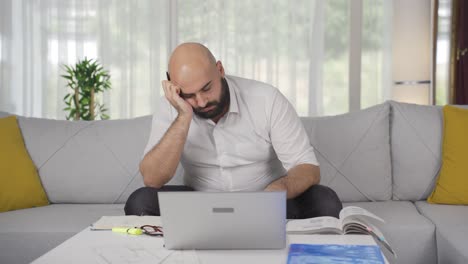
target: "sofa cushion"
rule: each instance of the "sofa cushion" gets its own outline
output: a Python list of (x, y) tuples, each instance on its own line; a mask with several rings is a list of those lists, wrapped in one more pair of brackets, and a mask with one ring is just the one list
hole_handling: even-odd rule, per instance
[(0, 221), (0, 233), (29, 232), (67, 232), (76, 233), (98, 220), (102, 215), (124, 215), (124, 204), (52, 204), (47, 206), (7, 212), (1, 214)]
[(389, 107), (388, 102), (359, 111), (336, 116), (324, 117), (305, 117), (301, 118), (315, 151), (318, 160), (320, 164), (321, 184), (328, 186), (335, 190), (342, 201), (348, 202), (357, 201), (374, 201), (389, 200), (391, 196), (391, 176), (389, 126)]
[(431, 195), (428, 199), (428, 203), (453, 204), (468, 204), (468, 176), (467, 178), (468, 164), (467, 160), (468, 154), (468, 110), (452, 106), (444, 106), (443, 111), (444, 118), (443, 125), (443, 139), (442, 164), (436, 185)]
[(467, 223), (468, 215), (468, 206), (458, 205), (444, 205), (430, 204), (425, 201), (420, 201), (415, 203), (416, 206), (422, 215), (426, 217), (434, 223), (436, 227), (436, 232), (438, 259), (439, 263), (468, 263), (468, 245), (467, 241), (468, 233), (468, 227)]
[(42, 207), (1, 213), (0, 222), (0, 263), (28, 263), (39, 257), (96, 221), (103, 215), (123, 215), (123, 204), (54, 204)]
[(51, 233), (49, 232), (31, 232), (27, 233), (14, 233), (0, 234), (0, 263), (5, 264), (26, 264), (31, 262), (54, 248), (66, 240), (74, 235), (74, 233), (56, 232)]
[(47, 194), (52, 203), (120, 203), (125, 202), (129, 195), (136, 189), (144, 185), (138, 167), (150, 130), (151, 116), (137, 118), (124, 120), (88, 121), (64, 121), (34, 118), (19, 117), (19, 124), (23, 133), (26, 146), (37, 168)]
[(342, 206), (356, 206), (361, 207), (371, 212), (385, 220), (385, 224), (377, 221), (373, 222), (382, 232), (389, 243), (393, 248), (397, 255), (396, 261), (385, 249), (383, 251), (387, 259), (392, 263), (400, 263), (404, 264), (408, 263), (415, 264), (437, 263), (435, 232), (435, 226), (426, 218), (419, 213), (413, 203), (405, 201), (387, 201), (383, 202), (367, 202), (345, 203)]
[(1, 183), (0, 188), (0, 212), (46, 205), (49, 204), (48, 200), (35, 167), (25, 147), (22, 135), (18, 125), (16, 116), (11, 116), (0, 118), (0, 179)]

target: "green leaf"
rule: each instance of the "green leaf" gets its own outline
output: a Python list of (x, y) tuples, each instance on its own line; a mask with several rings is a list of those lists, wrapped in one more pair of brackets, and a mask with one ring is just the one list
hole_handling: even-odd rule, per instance
[[(108, 110), (98, 103), (99, 94), (111, 88), (110, 75), (108, 70), (107, 72), (97, 59), (84, 57), (84, 59), (79, 60), (73, 65), (62, 65), (63, 69), (67, 74), (61, 75), (67, 82), (65, 88), (73, 90), (63, 98), (66, 106), (63, 111), (68, 111), (68, 118), (74, 119), (74, 115), (78, 110), (72, 106), (77, 107), (76, 103), (78, 103), (80, 114), (80, 118), (84, 120), (90, 120), (89, 105), (91, 101), (91, 91), (94, 89), (96, 112), (104, 112)], [(75, 97), (76, 93), (78, 94), (78, 98)]]
[(60, 76), (66, 79), (71, 80), (72, 80), (72, 76), (68, 75), (62, 75)]

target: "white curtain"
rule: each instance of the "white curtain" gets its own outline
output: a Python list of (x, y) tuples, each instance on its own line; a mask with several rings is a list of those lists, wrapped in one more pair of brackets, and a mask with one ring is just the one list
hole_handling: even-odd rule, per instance
[[(196, 41), (206, 44), (224, 65), (227, 73), (266, 82), (278, 87), (288, 98), (301, 116), (329, 115), (342, 113), (366, 107), (388, 100), (391, 81), (391, 2), (383, 0), (295, 0), (259, 0), (255, 1), (239, 0), (220, 1), (170, 0), (0, 0), (0, 110), (21, 115), (65, 119), (63, 96), (67, 94), (66, 81), (59, 75), (64, 74), (62, 64), (75, 64), (78, 59), (97, 58), (111, 74), (112, 89), (99, 98), (108, 108), (111, 119), (126, 118), (150, 114), (156, 109), (157, 98), (163, 94), (160, 85), (161, 79), (165, 78), (167, 59), (174, 46), (184, 41)], [(359, 67), (359, 83), (350, 82), (350, 70)], [(349, 95), (352, 90), (361, 94), (357, 99)], [(355, 43), (361, 44), (356, 48), (349, 42), (353, 35)], [(359, 56), (349, 56), (353, 52)], [(352, 8), (357, 2), (358, 8)]]

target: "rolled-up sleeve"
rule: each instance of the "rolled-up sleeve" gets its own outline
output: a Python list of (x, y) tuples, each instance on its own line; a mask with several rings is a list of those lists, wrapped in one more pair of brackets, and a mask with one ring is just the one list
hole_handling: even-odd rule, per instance
[(301, 121), (292, 105), (289, 102), (279, 91), (276, 91), (273, 101), (270, 118), (270, 136), (273, 147), (279, 159), (287, 171), (295, 166), (301, 164), (310, 164), (319, 166), (314, 150), (310, 143), (308, 136)]

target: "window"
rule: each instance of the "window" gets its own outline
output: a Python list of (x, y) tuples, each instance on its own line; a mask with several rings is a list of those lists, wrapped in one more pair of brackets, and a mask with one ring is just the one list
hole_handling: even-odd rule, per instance
[[(321, 1), (300, 0), (291, 2), (286, 0), (258, 1), (223, 1), (209, 0), (201, 2), (194, 0), (184, 0), (177, 3), (178, 14), (177, 21), (177, 37), (180, 42), (193, 41), (202, 42), (212, 49), (216, 57), (222, 60), (228, 74), (238, 75), (263, 81), (278, 87), (288, 98), (301, 116), (316, 115), (329, 115), (343, 113), (350, 111), (349, 97), (350, 91), (349, 70), (354, 64), (350, 60), (350, 33), (351, 6), (359, 1), (343, 1), (339, 0)], [(362, 55), (361, 77), (362, 89), (361, 107), (367, 107), (387, 100), (384, 81), (390, 82), (390, 66), (385, 65), (389, 55), (391, 27), (391, 5), (381, 1), (367, 0), (361, 5), (362, 25), (361, 35), (362, 49), (357, 51)]]
[(452, 0), (439, 0), (438, 3), (437, 32), (436, 54), (436, 72), (435, 97), (437, 105), (444, 105), (449, 103), (449, 91), (450, 83), (449, 70), (450, 66), (451, 20), (451, 12)]
[[(284, 0), (230, 1), (162, 0), (120, 1), (116, 0), (50, 1), (0, 1), (0, 14), (3, 20), (9, 20), (8, 28), (11, 38), (0, 38), (1, 55), (5, 53), (19, 55), (22, 60), (10, 58), (2, 66), (1, 72), (7, 72), (13, 77), (11, 83), (5, 75), (0, 75), (0, 94), (7, 94), (11, 104), (2, 104), (0, 109), (22, 115), (65, 119), (63, 99), (66, 93), (65, 82), (61, 77), (63, 64), (72, 64), (83, 57), (96, 58), (110, 71), (113, 88), (101, 98), (108, 108), (112, 119), (132, 117), (151, 114), (157, 109), (157, 100), (163, 93), (160, 82), (164, 78), (169, 54), (179, 42), (196, 41), (207, 45), (223, 63), (227, 73), (266, 82), (278, 87), (295, 107), (300, 116), (334, 115), (374, 105), (386, 101), (391, 78), (390, 55), (392, 7), (388, 0), (360, 0), (352, 1), (336, 0), (318, 1), (302, 0), (292, 1)], [(14, 65), (12, 72), (5, 71), (9, 66)]]

